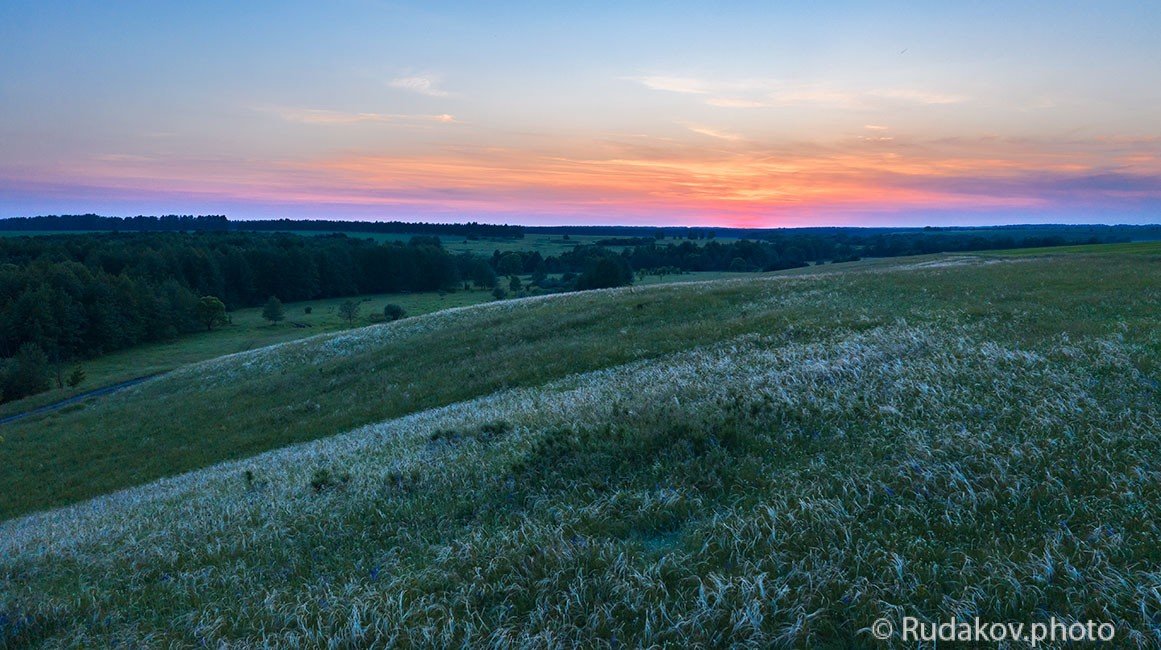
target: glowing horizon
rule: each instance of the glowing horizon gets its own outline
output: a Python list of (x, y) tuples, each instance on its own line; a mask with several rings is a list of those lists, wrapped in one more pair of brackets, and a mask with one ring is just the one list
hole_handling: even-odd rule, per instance
[(243, 10), (230, 3), (161, 7), (146, 2), (87, 9), (7, 2), (0, 16), (0, 217), (92, 212), (118, 215), (175, 213), (226, 214), (234, 219), (296, 217), (550, 224), (703, 225), (763, 227), (827, 225), (966, 225), (1039, 222), (1156, 223), (1161, 217), (1161, 10), (1149, 3), (1100, 6), (1080, 2), (910, 9), (905, 5), (839, 3), (820, 9), (740, 4), (714, 11), (693, 3), (555, 8), (540, 4), (509, 4), (501, 8), (449, 3), (433, 7), (354, 1), (317, 6), (288, 2)]

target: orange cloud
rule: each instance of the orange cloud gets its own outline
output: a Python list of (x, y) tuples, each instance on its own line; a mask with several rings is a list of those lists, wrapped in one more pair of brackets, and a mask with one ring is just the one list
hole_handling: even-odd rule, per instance
[(1061, 142), (1014, 140), (992, 137), (970, 139), (866, 141), (856, 134), (833, 143), (775, 143), (714, 138), (717, 147), (707, 147), (705, 141), (643, 137), (565, 138), (517, 143), (504, 147), (446, 147), (424, 154), (347, 152), (311, 159), (275, 161), (226, 157), (177, 159), (170, 157), (112, 153), (66, 165), (50, 174), (55, 178), (124, 191), (172, 192), (261, 203), (360, 206), (369, 214), (496, 214), (605, 216), (611, 221), (716, 222), (737, 225), (784, 225), (855, 220), (857, 215), (928, 210), (1045, 209), (1097, 197), (1120, 201), (1161, 201), (1161, 165), (1152, 142), (1133, 144), (1103, 141)]

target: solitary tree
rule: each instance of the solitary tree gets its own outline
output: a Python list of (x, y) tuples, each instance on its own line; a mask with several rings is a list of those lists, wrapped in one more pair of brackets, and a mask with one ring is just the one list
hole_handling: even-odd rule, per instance
[(509, 279), (509, 290), (514, 293), (519, 292), (522, 288), (522, 283), (518, 275), (511, 275)]
[(85, 369), (78, 365), (73, 368), (67, 380), (68, 386), (75, 388), (85, 381), (86, 377)]
[(199, 301), (196, 307), (198, 320), (207, 326), (207, 331), (212, 331), (213, 327), (227, 322), (225, 305), (220, 299), (214, 296), (204, 296)]
[(405, 317), (406, 313), (404, 308), (397, 304), (392, 303), (386, 305), (384, 308), (384, 316), (386, 320), (393, 321), (401, 319)]
[(283, 306), (276, 296), (271, 296), (265, 304), (262, 313), (263, 318), (275, 324), (285, 319), (285, 315)]
[(345, 300), (339, 307), (339, 314), (348, 321), (349, 325), (353, 325), (353, 321), (358, 317), (360, 307), (359, 303), (353, 300)]

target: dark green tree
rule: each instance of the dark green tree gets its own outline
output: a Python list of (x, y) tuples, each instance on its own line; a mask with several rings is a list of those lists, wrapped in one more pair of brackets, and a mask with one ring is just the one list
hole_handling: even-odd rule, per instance
[(73, 368), (67, 379), (67, 385), (70, 387), (75, 388), (85, 381), (86, 377), (85, 369), (78, 365)]
[(360, 305), (357, 301), (348, 299), (339, 305), (339, 314), (348, 321), (349, 326), (353, 326), (354, 320), (358, 317), (360, 309)]
[(271, 324), (276, 324), (285, 319), (285, 312), (282, 304), (276, 296), (271, 296), (265, 304), (262, 311), (263, 318), (271, 322)]
[(212, 331), (215, 325), (220, 325), (227, 322), (225, 305), (220, 299), (214, 296), (203, 296), (199, 301), (196, 308), (198, 320), (205, 325), (208, 331)]
[(502, 275), (512, 275), (523, 271), (523, 258), (519, 253), (513, 252), (502, 254), (499, 259), (497, 265), (497, 272)]
[(621, 257), (610, 256), (602, 258), (591, 264), (577, 280), (577, 289), (583, 290), (623, 286), (632, 283), (632, 272), (627, 263)]

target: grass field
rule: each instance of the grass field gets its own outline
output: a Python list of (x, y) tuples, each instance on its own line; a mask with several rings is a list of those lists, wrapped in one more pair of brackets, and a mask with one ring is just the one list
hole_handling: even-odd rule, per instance
[[(0, 518), (0, 557), (0, 642), (54, 646), (362, 647), (367, 646), (659, 646), (874, 647), (867, 627), (880, 616), (1024, 621), (1093, 619), (1115, 623), (1119, 647), (1161, 645), (1161, 464), (1161, 265), (1149, 255), (1076, 255), (1003, 259), (986, 256), (931, 257), (870, 266), (829, 265), (815, 273), (600, 291), (493, 303), (298, 341), (193, 365), (95, 404), (0, 430)], [(69, 508), (21, 515), (98, 496)]]
[[(181, 366), (218, 357), (334, 331), (349, 329), (351, 325), (338, 314), (337, 307), (348, 298), (337, 298), (286, 304), (287, 321), (275, 326), (263, 319), (260, 308), (239, 309), (230, 313), (231, 323), (210, 332), (199, 332), (182, 336), (174, 341), (142, 345), (83, 361), (79, 364), (85, 371), (87, 379), (79, 386), (58, 388), (0, 405), (0, 417), (30, 410), (75, 396), (85, 392), (144, 376), (167, 372)], [(461, 291), (452, 293), (384, 294), (355, 297), (362, 305), (355, 327), (374, 322), (387, 303), (394, 303), (404, 307), (408, 315), (413, 316), (455, 307), (477, 304), (493, 300), (492, 292), (479, 290)], [(697, 281), (758, 276), (754, 273), (694, 272), (661, 277), (640, 275), (637, 280), (638, 285)], [(307, 306), (312, 308), (312, 314), (304, 314)], [(521, 276), (524, 282), (530, 282), (530, 276)], [(296, 322), (310, 327), (294, 327)]]
[[(501, 252), (518, 251), (539, 251), (544, 257), (570, 251), (578, 244), (592, 244), (605, 237), (575, 235), (566, 240), (560, 235), (547, 235), (531, 234), (519, 239), (512, 238), (488, 237), (472, 240), (466, 238), (440, 234), (441, 245), (448, 251), (454, 253), (470, 253), (482, 256), (491, 256), (496, 249)], [(379, 242), (408, 242), (415, 235), (405, 234), (354, 232), (342, 233), (351, 238), (372, 239)], [(325, 233), (314, 231), (289, 231), (302, 236), (317, 236)]]
[[(447, 250), (453, 253), (470, 253), (483, 256), (491, 256), (494, 251), (506, 252), (515, 251), (536, 251), (546, 257), (559, 255), (572, 250), (576, 245), (592, 245), (601, 240), (619, 238), (609, 236), (569, 235), (528, 234), (522, 238), (485, 237), (475, 240), (470, 240), (464, 237), (440, 235), (441, 244)], [(372, 239), (379, 242), (390, 241), (406, 243), (415, 235), (408, 234), (345, 232), (347, 237)], [(680, 244), (687, 240), (682, 238), (666, 238), (658, 241), (661, 246), (671, 243)], [(326, 234), (318, 231), (286, 231), (303, 236), (316, 236)], [(688, 240), (699, 246), (714, 240)], [(721, 238), (717, 241), (728, 243), (736, 240), (729, 238)], [(619, 250), (624, 247), (609, 247), (614, 250)]]
[[(348, 322), (339, 315), (337, 308), (347, 297), (285, 304), (287, 321), (274, 326), (262, 318), (262, 308), (237, 309), (230, 313), (232, 323), (210, 332), (200, 332), (182, 336), (174, 341), (142, 345), (87, 360), (80, 364), (86, 374), (86, 382), (75, 388), (53, 389), (24, 399), (0, 405), (0, 416), (21, 412), (64, 399), (83, 392), (135, 378), (168, 371), (183, 365), (305, 337), (350, 328)], [(418, 315), (453, 307), (475, 304), (493, 299), (488, 291), (459, 291), (454, 293), (384, 294), (355, 297), (361, 304), (361, 313), (354, 325), (358, 327), (371, 322), (374, 315), (381, 315), (385, 304), (394, 303), (403, 306), (409, 315)], [(310, 327), (296, 327), (291, 323), (300, 323)], [(312, 314), (304, 313), (307, 306), (312, 308)]]
[(996, 255), (1011, 256), (1073, 254), (1125, 254), (1161, 256), (1161, 241), (1149, 241), (1114, 244), (1092, 244), (1025, 249), (1014, 249), (992, 252)]

